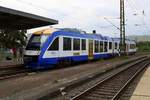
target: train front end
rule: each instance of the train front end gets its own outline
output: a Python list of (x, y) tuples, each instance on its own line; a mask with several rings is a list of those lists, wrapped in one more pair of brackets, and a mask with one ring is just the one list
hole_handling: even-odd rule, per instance
[(25, 64), (26, 68), (33, 69), (42, 69), (43, 67), (41, 63), (40, 62), (40, 56), (42, 48), (44, 44), (52, 32), (52, 30), (45, 30), (37, 32), (36, 32), (32, 34), (28, 42), (24, 52), (24, 66)]

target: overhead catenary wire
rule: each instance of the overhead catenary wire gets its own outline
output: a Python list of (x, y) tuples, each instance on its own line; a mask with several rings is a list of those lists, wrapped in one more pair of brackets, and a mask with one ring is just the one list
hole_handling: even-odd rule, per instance
[[(133, 15), (134, 14), (137, 13), (137, 12), (131, 4), (129, 1), (128, 3), (128, 0), (125, 1), (127, 1), (126, 3), (132, 10)], [(128, 33), (135, 33), (133, 29), (129, 30), (131, 29), (127, 30), (130, 32)], [(128, 26), (128, 28), (129, 28), (129, 27)]]
[(108, 18), (104, 17), (104, 19), (108, 22), (118, 30), (120, 31), (120, 28), (114, 24), (110, 21), (109, 22)]
[[(37, 8), (44, 11), (50, 12), (57, 15), (58, 13), (57, 14), (56, 10), (50, 9), (37, 4), (23, 0), (15, 0), (18, 2), (22, 4), (25, 4), (29, 6), (33, 7), (37, 9)], [(65, 16), (63, 14), (59, 12), (60, 15), (63, 16)]]
[[(46, 7), (44, 7), (40, 5), (35, 3), (33, 3), (29, 1), (25, 1), (25, 0), (16, 0), (16, 1), (24, 4), (26, 4), (30, 6), (35, 7), (35, 8), (38, 8), (46, 11), (51, 11), (52, 13), (54, 13), (54, 14), (58, 14), (58, 13), (56, 13), (56, 11), (53, 10), (53, 9), (50, 9)], [(129, 4), (131, 8), (134, 9), (135, 13), (138, 13), (139, 12), (139, 9), (138, 9), (139, 7), (137, 7), (137, 5), (136, 5), (134, 0), (131, 0), (129, 1), (129, 0), (125, 0), (130, 3)], [(148, 29), (148, 27), (143, 17), (143, 19), (140, 18), (141, 21), (143, 26), (145, 26), (145, 27), (143, 27), (146, 30)], [(113, 27), (115, 27), (115, 25), (113, 25), (113, 23), (111, 23), (113, 25)], [(119, 30), (119, 28), (116, 27), (117, 30)], [(140, 24), (139, 27), (142, 27)], [(59, 13), (61, 15), (61, 13)], [(146, 17), (145, 15), (144, 17)], [(69, 16), (72, 17), (72, 16)], [(138, 5), (138, 6), (140, 6)]]
[[(142, 24), (139, 26), (142, 26), (140, 27), (145, 26), (143, 27), (146, 32), (149, 28), (147, 25), (147, 24), (144, 19), (145, 17), (146, 19), (145, 10), (141, 10), (142, 11), (141, 14), (139, 14), (139, 11), (141, 11), (137, 8), (141, 8), (139, 7), (137, 7), (137, 5), (135, 1), (136, 0), (126, 0), (131, 9), (135, 12), (134, 15), (139, 17), (140, 20)], [(143, 18), (140, 17), (142, 16)], [(142, 15), (140, 16), (138, 15)]]
[(33, 7), (33, 6), (37, 8), (37, 7), (44, 10), (48, 11), (52, 9), (49, 9), (36, 4), (33, 4), (33, 3), (22, 0), (16, 0), (17, 2), (24, 3)]

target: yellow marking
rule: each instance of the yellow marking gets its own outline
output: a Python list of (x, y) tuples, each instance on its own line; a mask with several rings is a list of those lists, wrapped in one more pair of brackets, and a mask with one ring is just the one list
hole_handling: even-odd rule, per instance
[(88, 42), (89, 47), (88, 54), (89, 52), (88, 56), (88, 59), (91, 60), (94, 58), (93, 51), (93, 40), (89, 40), (89, 44)]
[(56, 31), (56, 29), (52, 28), (47, 28), (49, 29), (45, 29), (32, 33), (35, 34), (39, 35), (42, 34), (47, 34), (48, 35)]
[(94, 57), (93, 56), (89, 56), (88, 58), (89, 60), (93, 60)]
[(81, 53), (77, 52), (72, 54), (75, 56), (81, 55), (79, 54)]

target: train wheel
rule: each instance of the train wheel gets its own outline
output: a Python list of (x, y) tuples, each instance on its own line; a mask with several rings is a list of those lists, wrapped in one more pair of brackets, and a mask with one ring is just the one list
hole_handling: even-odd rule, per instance
[(59, 60), (58, 67), (64, 67), (64, 61), (63, 60)]
[(67, 67), (70, 66), (71, 66), (72, 61), (69, 59), (64, 61), (66, 62), (65, 63)]

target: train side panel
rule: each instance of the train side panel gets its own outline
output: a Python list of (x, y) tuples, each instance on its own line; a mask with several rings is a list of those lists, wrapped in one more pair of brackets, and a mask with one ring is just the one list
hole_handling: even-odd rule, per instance
[[(80, 62), (85, 61), (98, 59), (103, 58), (109, 58), (115, 55), (119, 55), (119, 45), (120, 39), (116, 39), (107, 37), (103, 37), (99, 35), (93, 34), (92, 35), (88, 34), (84, 34), (72, 32), (58, 31), (56, 31), (49, 35), (45, 41), (39, 49), (39, 50), (26, 50), (25, 52), (25, 56), (27, 59), (26, 61), (33, 59), (32, 60), (28, 66), (30, 66), (30, 68), (37, 69), (42, 69), (55, 67), (55, 65), (60, 64), (64, 62)], [(135, 53), (136, 51), (135, 44), (137, 44), (133, 41), (126, 41), (128, 45), (127, 52), (131, 53)]]

